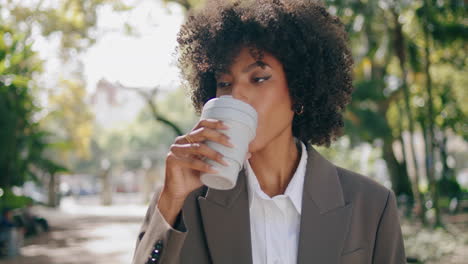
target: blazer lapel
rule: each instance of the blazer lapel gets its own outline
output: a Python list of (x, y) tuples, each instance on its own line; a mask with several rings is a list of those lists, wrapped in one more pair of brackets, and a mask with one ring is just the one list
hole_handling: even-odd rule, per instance
[[(352, 209), (352, 203), (345, 204), (340, 181), (335, 166), (316, 151), (313, 147), (308, 145), (308, 158), (304, 185), (301, 220), (299, 239), (297, 264), (304, 264), (313, 262), (330, 264), (340, 263), (340, 257), (348, 231)], [(233, 189), (224, 191), (209, 188), (205, 197), (199, 195), (198, 200), (204, 228), (211, 257), (214, 264), (242, 263), (251, 264), (252, 260), (248, 198), (245, 174), (243, 170), (239, 173), (237, 184)]]
[(206, 236), (211, 258), (214, 264), (221, 264), (236, 263), (251, 264), (252, 260), (250, 230), (250, 225), (247, 189), (245, 175), (243, 169), (239, 174), (236, 186), (230, 190), (217, 190), (209, 188), (205, 197), (199, 195), (198, 200), (202, 217), (204, 229)]
[(299, 240), (298, 251), (298, 263), (302, 264), (314, 262), (331, 264), (336, 263), (340, 263), (340, 257), (344, 244), (348, 230), (352, 208), (352, 203), (345, 204), (341, 186), (336, 167), (317, 152), (313, 147), (309, 145), (308, 150), (308, 158), (304, 186)]

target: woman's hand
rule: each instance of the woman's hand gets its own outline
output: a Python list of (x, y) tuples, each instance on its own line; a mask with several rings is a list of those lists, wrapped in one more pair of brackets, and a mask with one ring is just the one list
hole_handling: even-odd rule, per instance
[(205, 160), (207, 158), (226, 166), (228, 165), (223, 159), (223, 155), (204, 144), (205, 139), (230, 147), (234, 147), (229, 141), (229, 137), (217, 130), (229, 128), (224, 125), (222, 121), (209, 119), (199, 121), (192, 131), (185, 135), (177, 137), (171, 146), (166, 158), (165, 181), (158, 203), (158, 207), (168, 223), (172, 225), (184, 202), (188, 194), (204, 184), (200, 180), (200, 174), (206, 172), (217, 173)]

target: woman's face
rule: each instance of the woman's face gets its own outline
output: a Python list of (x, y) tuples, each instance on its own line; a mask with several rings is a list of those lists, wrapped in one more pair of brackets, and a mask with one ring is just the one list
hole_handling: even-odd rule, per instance
[(249, 146), (249, 152), (253, 153), (263, 148), (270, 142), (279, 136), (288, 133), (292, 135), (292, 122), (294, 113), (291, 109), (292, 101), (289, 94), (286, 77), (281, 63), (269, 53), (265, 52), (261, 62), (257, 62), (251, 55), (248, 48), (242, 48), (239, 53), (226, 73), (219, 73), (216, 77), (217, 86), (216, 97), (224, 95), (230, 95), (249, 104), (255, 108), (258, 114), (258, 124), (256, 132), (256, 136)]

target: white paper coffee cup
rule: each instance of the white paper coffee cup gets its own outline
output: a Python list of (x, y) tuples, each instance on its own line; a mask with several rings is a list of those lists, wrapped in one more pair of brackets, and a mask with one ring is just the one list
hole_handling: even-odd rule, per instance
[(248, 150), (249, 143), (255, 138), (257, 125), (257, 112), (252, 106), (240, 100), (236, 99), (231, 96), (222, 96), (210, 100), (204, 105), (200, 119), (212, 119), (221, 120), (229, 129), (219, 131), (230, 137), (230, 141), (234, 146), (234, 148), (227, 147), (212, 141), (205, 142), (208, 146), (224, 155), (224, 159), (230, 166), (225, 166), (217, 162), (210, 159), (205, 160), (219, 173), (215, 174), (211, 173), (202, 173), (201, 180), (205, 185), (211, 188), (223, 190), (231, 189), (236, 185), (238, 174), (245, 160)]

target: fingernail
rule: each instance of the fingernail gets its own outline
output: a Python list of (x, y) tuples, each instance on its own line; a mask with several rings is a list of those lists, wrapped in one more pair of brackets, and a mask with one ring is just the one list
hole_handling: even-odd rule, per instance
[(223, 159), (221, 159), (223, 165), (227, 167), (228, 166), (230, 165)]
[(208, 171), (211, 173), (216, 173), (217, 172), (214, 165), (209, 165)]

